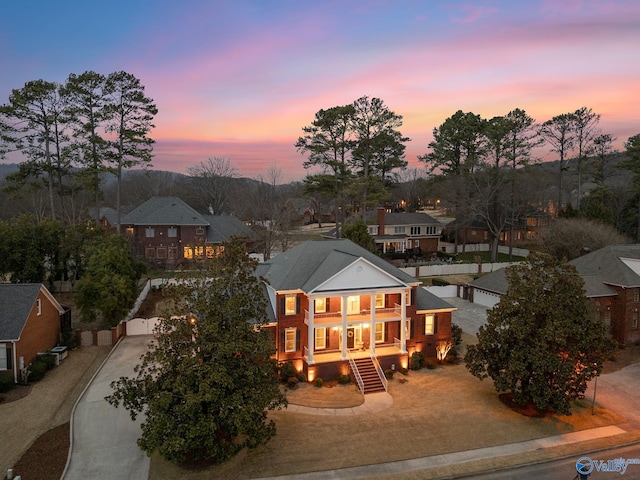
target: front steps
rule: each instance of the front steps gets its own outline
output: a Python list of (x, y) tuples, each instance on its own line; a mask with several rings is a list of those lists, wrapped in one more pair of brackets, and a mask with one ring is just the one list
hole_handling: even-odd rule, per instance
[(366, 394), (386, 391), (384, 384), (377, 370), (372, 358), (363, 358), (354, 360), (356, 368), (362, 379), (364, 387), (363, 394)]

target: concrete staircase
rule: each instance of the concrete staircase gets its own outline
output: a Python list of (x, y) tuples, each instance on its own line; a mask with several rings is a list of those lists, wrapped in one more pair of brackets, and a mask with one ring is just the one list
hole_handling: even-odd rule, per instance
[[(385, 392), (386, 390), (385, 386), (377, 370), (372, 358), (362, 358), (354, 360), (357, 371), (362, 379), (364, 388), (363, 389), (363, 394), (366, 394), (378, 392)], [(353, 374), (357, 376), (356, 372)]]

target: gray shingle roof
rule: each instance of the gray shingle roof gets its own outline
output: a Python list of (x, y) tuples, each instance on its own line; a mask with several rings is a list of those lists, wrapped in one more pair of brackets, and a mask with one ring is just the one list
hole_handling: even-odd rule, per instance
[(0, 341), (18, 340), (25, 325), (26, 321), (39, 293), (41, 288), (41, 284), (0, 284)]
[(602, 283), (627, 287), (640, 287), (640, 276), (622, 260), (626, 258), (640, 260), (640, 244), (629, 244), (627, 245), (613, 245), (605, 247), (570, 261), (582, 276), (592, 275), (599, 278)]
[(121, 225), (188, 225), (205, 226), (209, 224), (199, 213), (178, 197), (153, 197), (148, 200), (123, 217), (121, 220)]
[(438, 297), (427, 290), (423, 287), (419, 287), (417, 291), (416, 308), (418, 312), (424, 311), (443, 310), (455, 310), (456, 308), (444, 300)]
[(361, 257), (392, 276), (405, 283), (410, 284), (417, 283), (416, 279), (405, 273), (369, 251), (346, 239), (336, 240), (313, 240), (307, 241), (259, 265), (256, 274), (263, 276), (275, 290), (301, 290), (305, 292), (311, 291)]
[[(627, 288), (640, 287), (640, 275), (623, 260), (626, 259), (640, 260), (640, 244), (631, 244), (627, 245), (610, 245), (572, 260), (569, 263), (575, 266), (578, 273), (585, 283), (586, 297), (593, 297), (614, 295), (617, 293), (608, 285), (615, 285)], [(500, 294), (506, 293), (508, 285), (506, 279), (504, 269), (500, 269), (470, 282), (473, 287)]]
[(256, 234), (238, 218), (226, 215), (202, 215), (202, 218), (210, 225), (207, 229), (206, 243), (213, 244), (227, 242), (232, 236), (241, 237), (246, 237), (255, 241)]

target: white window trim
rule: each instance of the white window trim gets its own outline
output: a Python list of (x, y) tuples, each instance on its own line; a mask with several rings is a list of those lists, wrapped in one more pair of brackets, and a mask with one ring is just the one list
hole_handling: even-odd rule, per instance
[[(425, 315), (425, 335), (434, 335), (435, 333), (435, 315)], [(431, 322), (428, 322), (429, 317), (431, 320)]]
[(375, 325), (375, 331), (374, 333), (375, 343), (383, 343), (384, 341), (384, 323), (382, 322), (376, 322)]
[[(297, 329), (296, 327), (285, 328), (284, 351), (287, 353), (296, 351)], [(288, 348), (289, 342), (292, 342), (292, 348)], [(289, 338), (292, 334), (293, 338)]]
[[(285, 312), (284, 310), (285, 315), (296, 315), (297, 313), (297, 295), (285, 295), (284, 308)], [(288, 304), (289, 300), (292, 300), (293, 304), (293, 309), (289, 308)]]
[(37, 316), (40, 316), (42, 313), (42, 300), (39, 298), (37, 298), (36, 301), (36, 312)]
[(316, 327), (315, 342), (315, 349), (318, 350), (326, 349), (326, 340), (327, 336), (326, 335), (327, 331), (326, 327)]

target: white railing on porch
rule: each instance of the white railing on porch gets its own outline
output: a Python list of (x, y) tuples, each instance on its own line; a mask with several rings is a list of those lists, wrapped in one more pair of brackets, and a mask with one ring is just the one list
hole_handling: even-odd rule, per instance
[(384, 387), (385, 391), (388, 391), (388, 381), (380, 364), (375, 354), (372, 354), (371, 358), (375, 366), (382, 383)]
[(347, 352), (347, 357), (351, 368), (353, 372), (356, 379), (356, 381), (361, 392), (364, 394), (364, 384), (354, 359), (350, 353), (351, 352)]
[(400, 351), (401, 347), (401, 340), (396, 337), (394, 337), (393, 342), (394, 347), (398, 348)]

